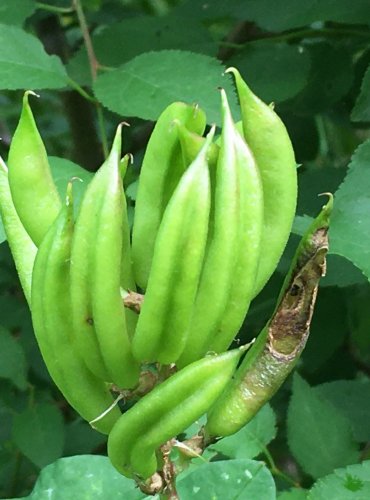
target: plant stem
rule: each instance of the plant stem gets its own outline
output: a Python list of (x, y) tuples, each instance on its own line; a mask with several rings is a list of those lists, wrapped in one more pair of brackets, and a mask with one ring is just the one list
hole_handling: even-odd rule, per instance
[(69, 86), (75, 90), (77, 92), (83, 97), (87, 100), (95, 104), (97, 103), (96, 99), (87, 92), (76, 82), (72, 79), (70, 78), (69, 77), (67, 81), (69, 85)]
[[(88, 57), (92, 81), (94, 82), (96, 79), (99, 66), (94, 50), (86, 19), (80, 0), (73, 0), (73, 4), (76, 12), (80, 28), (81, 29)], [(98, 122), (98, 126), (102, 144), (103, 154), (106, 159), (108, 155), (108, 142), (105, 129), (103, 112), (101, 104), (95, 100), (95, 104)]]
[(73, 13), (74, 9), (71, 5), (71, 7), (61, 7), (55, 6), (41, 2), (36, 2), (35, 4), (36, 8), (44, 10), (50, 12), (60, 14), (68, 14)]
[(279, 477), (284, 480), (289, 484), (297, 488), (301, 485), (288, 475), (279, 469), (276, 464), (272, 456), (267, 447), (263, 447), (263, 452), (266, 458), (272, 474), (277, 477)]
[(249, 40), (243, 43), (235, 43), (227, 41), (220, 41), (218, 45), (225, 47), (241, 50), (246, 46), (262, 42), (281, 42), (305, 38), (331, 37), (338, 36), (352, 36), (370, 39), (370, 31), (366, 30), (345, 29), (329, 28), (323, 28), (321, 29), (303, 29), (271, 36), (262, 36), (259, 38)]
[(325, 36), (354, 36), (361, 37), (370, 38), (370, 32), (367, 30), (343, 29), (331, 28), (322, 28), (320, 29), (304, 29), (291, 32), (275, 36), (270, 37), (266, 40), (273, 41), (284, 41), (293, 40), (299, 38), (313, 38)]
[(88, 27), (84, 13), (82, 7), (80, 0), (73, 0), (73, 4), (75, 9), (82, 34), (87, 52), (89, 63), (91, 75), (93, 81), (96, 79), (97, 75), (98, 64), (93, 47)]

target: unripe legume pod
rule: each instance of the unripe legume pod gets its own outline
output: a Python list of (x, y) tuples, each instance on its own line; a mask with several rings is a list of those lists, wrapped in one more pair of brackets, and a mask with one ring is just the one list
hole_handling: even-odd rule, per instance
[(193, 422), (206, 412), (216, 399), (232, 376), (243, 350), (237, 349), (218, 356), (210, 356), (197, 361), (178, 372), (156, 387), (125, 413), (117, 422), (110, 434), (108, 441), (108, 454), (111, 461), (118, 471), (130, 477), (133, 473), (145, 479), (155, 472), (157, 468), (155, 452), (159, 446), (183, 431)]
[(37, 248), (31, 239), (20, 220), (13, 203), (8, 180), (8, 171), (6, 166), (0, 156), (0, 212), (5, 232), (12, 254), (24, 293), (29, 306), (31, 303), (31, 293), (32, 271), (37, 251)]
[[(71, 334), (72, 329), (71, 314), (71, 300), (69, 292), (70, 282), (70, 256), (73, 231), (73, 210), (69, 191), (66, 204), (62, 209), (60, 214), (47, 233), (38, 251), (34, 268), (32, 286), (32, 318), (35, 334), (43, 357), (50, 375), (66, 399), (85, 420), (89, 421), (94, 420), (111, 406), (113, 399), (105, 383), (94, 376), (87, 368), (78, 353)], [(118, 408), (114, 408), (94, 424), (94, 428), (107, 435), (120, 415)]]
[[(123, 232), (124, 223), (127, 224), (126, 209), (126, 205), (119, 163), (121, 144), (121, 125), (117, 131), (109, 161), (104, 164), (96, 175), (93, 182), (98, 183), (103, 191), (99, 212), (96, 222), (89, 279), (91, 284), (92, 317), (99, 346), (105, 366), (113, 382), (121, 388), (130, 388), (135, 386), (139, 379), (139, 365), (133, 358), (130, 341), (128, 336), (125, 312), (122, 302), (120, 290), (122, 282), (122, 261), (130, 258), (130, 254), (123, 255), (123, 236), (128, 234), (128, 228)], [(131, 280), (127, 269), (127, 281)], [(126, 251), (129, 243), (125, 241)]]
[(290, 232), (295, 213), (297, 193), (297, 182), (296, 165), (293, 148), (288, 134), (283, 123), (271, 106), (267, 105), (254, 95), (235, 68), (228, 68), (235, 78), (241, 109), (244, 137), (254, 156), (260, 172), (264, 194), (264, 225), (261, 244), (259, 266), (253, 296), (257, 295), (266, 283), (275, 269), (286, 245)]
[[(221, 94), (222, 100), (223, 124), (215, 181), (215, 186), (212, 228), (190, 325), (187, 343), (183, 353), (178, 362), (179, 367), (202, 357), (214, 341), (235, 336), (247, 311), (257, 269), (259, 245), (261, 234), (263, 210), (263, 196), (259, 175), (254, 160), (242, 138), (235, 127), (228, 104), (226, 95), (223, 90)], [(223, 317), (226, 313), (228, 319), (223, 323)], [(227, 347), (231, 340), (226, 339)]]
[(9, 172), (9, 183), (15, 208), (21, 221), (34, 243), (38, 246), (49, 228), (59, 213), (61, 206), (61, 202), (55, 185), (53, 181), (45, 147), (39, 133), (27, 98), (31, 92), (25, 92), (23, 99), (23, 106), (21, 116), (10, 146), (8, 162)]
[(205, 128), (206, 120), (203, 111), (197, 106), (190, 106), (180, 102), (175, 102), (166, 108), (159, 118), (153, 131), (146, 150), (141, 170), (135, 210), (132, 240), (132, 249), (134, 268), (134, 273), (137, 284), (142, 288), (146, 289), (153, 257), (156, 236), (166, 207), (185, 169), (181, 154), (180, 145), (173, 121), (176, 120), (185, 125), (189, 130), (202, 134)]
[[(86, 190), (77, 219), (72, 249), (71, 266), (71, 291), (75, 340), (81, 355), (92, 372), (106, 381), (113, 382), (120, 387), (125, 388), (132, 387), (138, 381), (139, 369), (132, 356), (127, 331), (125, 316), (120, 294), (123, 239), (124, 233), (123, 229), (125, 209), (125, 202), (120, 171), (121, 125), (117, 131), (110, 155), (96, 174)], [(130, 279), (128, 274), (126, 280)]]
[(210, 185), (207, 159), (207, 151), (212, 140), (214, 132), (214, 127), (209, 134), (202, 149), (194, 161), (183, 175), (165, 211), (158, 233), (154, 250), (153, 260), (147, 289), (132, 344), (134, 355), (139, 361), (157, 361), (166, 364), (176, 361), (184, 349), (193, 305), (198, 285), (207, 237), (210, 203)]

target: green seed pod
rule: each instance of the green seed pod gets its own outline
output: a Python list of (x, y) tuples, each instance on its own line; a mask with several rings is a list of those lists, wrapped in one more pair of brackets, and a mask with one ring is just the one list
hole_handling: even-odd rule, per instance
[[(113, 399), (105, 383), (94, 376), (87, 368), (78, 353), (71, 335), (72, 328), (71, 300), (69, 292), (70, 284), (70, 261), (73, 230), (73, 210), (71, 196), (71, 185), (69, 185), (66, 204), (62, 209), (59, 216), (52, 225), (39, 248), (34, 267), (32, 286), (32, 319), (35, 333), (41, 352), (50, 375), (66, 399), (84, 419), (90, 422), (102, 414), (112, 405)], [(105, 434), (109, 433), (113, 425), (120, 416), (119, 408), (114, 408), (95, 423), (93, 427)]]
[[(122, 282), (122, 260), (130, 259), (130, 255), (123, 255), (123, 236), (127, 234), (127, 228), (124, 229), (126, 205), (119, 163), (121, 144), (121, 125), (117, 130), (109, 161), (105, 163), (96, 175), (94, 181), (104, 190), (95, 229), (90, 272), (92, 317), (100, 351), (105, 365), (114, 383), (122, 388), (130, 388), (135, 386), (139, 379), (139, 364), (134, 360), (131, 350), (131, 346), (127, 330), (126, 318), (120, 291)], [(127, 280), (131, 279), (127, 271)], [(126, 250), (129, 242), (125, 241)]]
[(134, 356), (141, 361), (157, 361), (166, 364), (176, 361), (183, 351), (186, 341), (191, 313), (198, 285), (207, 237), (210, 203), (210, 186), (207, 159), (207, 152), (213, 137), (214, 129), (212, 129), (201, 151), (194, 161), (183, 175), (167, 207), (157, 236), (149, 282), (142, 307), (132, 345)]
[[(105, 381), (113, 382), (123, 388), (131, 388), (137, 383), (139, 375), (139, 367), (132, 357), (125, 316), (120, 290), (122, 283), (122, 262), (125, 257), (122, 253), (127, 246), (128, 228), (125, 227), (125, 205), (120, 166), (121, 140), (121, 125), (117, 131), (110, 155), (96, 174), (86, 190), (77, 219), (72, 250), (71, 275), (71, 291), (75, 340), (81, 355), (92, 372)], [(125, 280), (130, 281), (129, 268), (123, 272)]]
[(157, 386), (124, 414), (111, 431), (108, 441), (108, 455), (113, 465), (118, 471), (127, 476), (138, 475), (145, 479), (149, 477), (156, 471), (158, 466), (155, 454), (158, 447), (185, 430), (192, 423), (205, 413), (221, 393), (229, 380), (232, 376), (243, 350), (237, 349), (218, 356), (210, 356), (193, 363), (172, 376), (164, 382)]
[[(239, 329), (247, 311), (256, 276), (262, 225), (263, 209), (263, 194), (258, 171), (251, 153), (235, 127), (228, 104), (226, 95), (223, 90), (221, 94), (222, 100), (223, 124), (220, 149), (215, 178), (215, 188), (212, 226), (212, 232), (209, 236), (207, 249), (189, 330), (189, 335), (185, 349), (177, 364), (181, 367), (203, 356), (214, 342), (227, 342), (226, 348)], [(228, 321), (222, 321), (225, 314)]]
[(32, 272), (37, 249), (21, 222), (14, 206), (8, 181), (8, 171), (6, 166), (0, 156), (0, 212), (5, 232), (13, 257), (24, 294), (29, 305), (31, 304), (31, 292)]
[(261, 246), (258, 272), (255, 285), (254, 296), (256, 296), (264, 286), (274, 271), (282, 254), (289, 237), (295, 213), (297, 194), (297, 180), (296, 165), (293, 148), (285, 126), (272, 107), (267, 105), (254, 95), (235, 68), (230, 68), (226, 71), (233, 73), (236, 83), (241, 109), (244, 137), (253, 154), (260, 172), (264, 195), (264, 225)]
[(9, 172), (9, 183), (14, 205), (21, 221), (34, 243), (39, 246), (45, 234), (59, 213), (61, 206), (61, 202), (55, 185), (53, 181), (45, 147), (39, 133), (27, 98), (32, 92), (28, 91), (24, 93), (21, 117), (11, 143), (8, 160)]
[(206, 120), (203, 112), (198, 106), (190, 106), (180, 102), (176, 102), (167, 107), (159, 118), (153, 131), (146, 150), (141, 170), (135, 210), (132, 240), (132, 249), (135, 280), (142, 289), (146, 289), (152, 262), (156, 238), (165, 209), (185, 169), (181, 154), (181, 150), (176, 127), (173, 122), (176, 120), (184, 125), (191, 131), (202, 134), (205, 128)]

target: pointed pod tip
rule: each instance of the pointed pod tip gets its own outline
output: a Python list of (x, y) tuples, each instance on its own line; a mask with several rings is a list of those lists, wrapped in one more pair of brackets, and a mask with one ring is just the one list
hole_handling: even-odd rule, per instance
[(133, 155), (130, 153), (126, 153), (121, 159), (119, 163), (119, 168), (121, 176), (123, 179), (125, 177), (127, 170), (128, 167), (133, 164)]
[(221, 97), (222, 107), (223, 109), (227, 109), (230, 110), (229, 105), (229, 104), (226, 92), (224, 88), (219, 88)]
[(112, 160), (117, 162), (117, 164), (120, 160), (121, 155), (122, 139), (122, 131), (123, 125), (127, 122), (121, 122), (117, 127), (114, 137), (111, 149), (108, 156), (107, 161)]
[(206, 155), (211, 144), (214, 137), (215, 132), (216, 128), (216, 125), (212, 125), (210, 130), (206, 136), (206, 140), (201, 150), (202, 151), (203, 151)]
[(20, 116), (26, 116), (28, 120), (34, 121), (32, 110), (28, 99), (30, 95), (38, 98), (41, 96), (30, 90), (26, 90), (23, 96), (22, 103), (22, 115)]
[(256, 339), (257, 338), (253, 338), (249, 343), (243, 345), (238, 348), (241, 353), (242, 354), (248, 350), (250, 349), (250, 348), (254, 343)]
[(30, 95), (34, 96), (38, 98), (40, 98), (40, 95), (31, 90), (27, 90), (26, 92), (25, 90), (24, 96), (23, 98), (28, 100), (28, 96)]
[(77, 181), (82, 182), (84, 180), (76, 176), (75, 176), (71, 178), (70, 178), (67, 184), (65, 201), (65, 205), (68, 207), (74, 206), (73, 205), (73, 183)]
[(234, 67), (230, 67), (225, 70), (225, 72), (226, 74), (231, 73), (233, 74), (235, 78), (240, 75), (239, 71)]
[(333, 208), (334, 202), (334, 197), (332, 193), (328, 192), (323, 192), (325, 193), (321, 193), (317, 196), (326, 196), (329, 198), (327, 202), (323, 207), (323, 212), (324, 210), (327, 216), (331, 214)]
[(210, 130), (207, 135), (207, 138), (210, 137), (213, 139), (214, 133), (215, 135), (216, 128), (216, 124), (212, 124)]

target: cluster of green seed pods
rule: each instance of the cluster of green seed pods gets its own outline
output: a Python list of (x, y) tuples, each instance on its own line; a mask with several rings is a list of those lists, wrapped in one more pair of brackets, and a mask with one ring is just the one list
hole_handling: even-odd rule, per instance
[[(72, 183), (68, 184), (65, 202), (61, 202), (52, 178), (46, 153), (28, 102), (29, 92), (24, 95), (22, 116), (12, 142), (7, 167), (0, 163), (0, 208), (5, 229), (31, 313), (36, 337), (48, 370), (68, 402), (99, 431), (108, 434), (108, 453), (114, 466), (124, 475), (146, 480), (160, 468), (157, 458), (158, 449), (203, 415), (209, 414), (204, 436), (208, 440), (235, 432), (251, 418), (272, 395), (293, 367), (303, 347), (311, 314), (327, 246), (317, 244), (317, 231), (327, 229), (330, 203), (304, 238), (273, 317), (239, 367), (238, 363), (246, 348), (228, 350), (243, 322), (250, 304), (274, 271), (288, 239), (295, 211), (297, 191), (296, 167), (293, 150), (285, 127), (273, 109), (255, 96), (235, 69), (230, 69), (236, 81), (243, 123), (235, 125), (225, 91), (221, 90), (222, 127), (219, 138), (215, 140), (215, 127), (211, 127), (205, 138), (206, 116), (200, 107), (174, 102), (159, 117), (147, 147), (142, 165), (131, 238), (122, 179), (131, 157), (121, 158), (121, 125), (117, 130), (110, 154), (86, 189), (77, 216), (73, 209)], [(304, 279), (304, 300), (294, 302), (293, 322), (306, 325), (285, 353), (284, 333), (278, 321), (291, 297), (287, 291)], [(124, 306), (123, 295), (131, 292), (141, 293), (142, 299), (138, 314)], [(132, 396), (133, 404), (122, 412), (114, 400), (114, 393)], [(142, 374), (152, 372), (155, 382), (153, 390), (141, 390)]]

